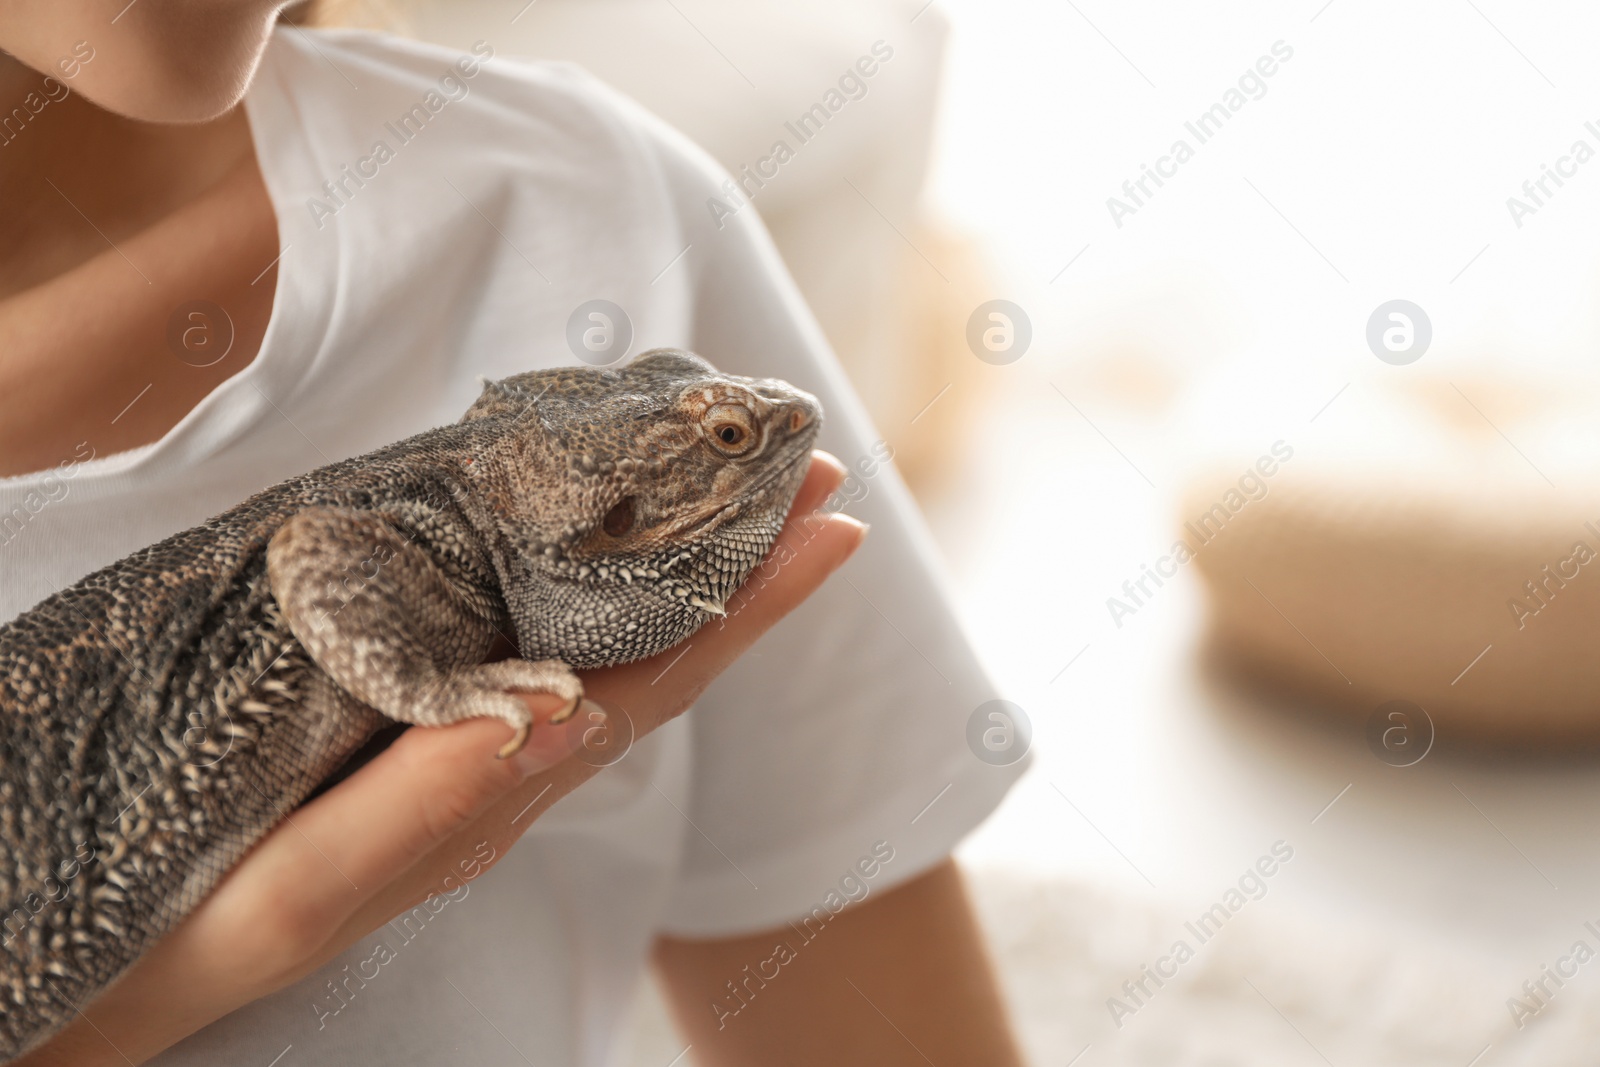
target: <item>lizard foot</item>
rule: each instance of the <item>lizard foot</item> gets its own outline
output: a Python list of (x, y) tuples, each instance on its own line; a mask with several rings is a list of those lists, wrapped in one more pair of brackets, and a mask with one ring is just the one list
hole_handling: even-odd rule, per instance
[(436, 699), (428, 701), (429, 713), (414, 720), (420, 725), (445, 725), (472, 718), (487, 717), (499, 719), (515, 728), (515, 734), (496, 754), (503, 760), (519, 751), (528, 741), (536, 721), (525, 703), (512, 694), (519, 692), (542, 693), (560, 697), (565, 703), (547, 722), (560, 725), (574, 715), (583, 699), (583, 684), (567, 665), (558, 660), (532, 661), (510, 659), (453, 670), (445, 675)]

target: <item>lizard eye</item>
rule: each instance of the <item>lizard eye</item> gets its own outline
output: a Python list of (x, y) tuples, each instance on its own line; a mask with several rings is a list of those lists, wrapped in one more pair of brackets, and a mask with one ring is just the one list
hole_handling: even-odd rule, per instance
[(622, 537), (632, 530), (635, 520), (634, 497), (625, 497), (608, 511), (602, 521), (602, 527), (605, 533), (613, 537)]
[(732, 456), (744, 455), (752, 450), (758, 442), (755, 420), (751, 411), (741, 403), (724, 402), (712, 406), (703, 417), (703, 425), (712, 443), (720, 452)]

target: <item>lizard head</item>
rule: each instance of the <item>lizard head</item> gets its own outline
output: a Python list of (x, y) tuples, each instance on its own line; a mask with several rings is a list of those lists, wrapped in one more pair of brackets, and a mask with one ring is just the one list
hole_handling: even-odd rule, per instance
[(559, 658), (578, 668), (624, 662), (661, 652), (727, 610), (727, 601), (772, 546), (805, 475), (822, 417), (817, 399), (781, 380), (747, 378), (721, 373), (703, 359), (685, 351), (658, 348), (619, 368), (559, 368), (491, 382), (463, 420), (502, 419), (513, 427), (501, 486), (489, 492), (508, 552), (504, 588), (524, 658)]

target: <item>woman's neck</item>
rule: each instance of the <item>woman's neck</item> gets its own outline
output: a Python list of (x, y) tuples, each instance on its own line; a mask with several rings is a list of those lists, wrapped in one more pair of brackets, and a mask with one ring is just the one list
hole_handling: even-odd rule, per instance
[(241, 106), (209, 123), (185, 126), (152, 124), (123, 118), (97, 107), (71, 91), (71, 80), (59, 75), (47, 76), (0, 52), (0, 301), (58, 276), (165, 218), (212, 187), (250, 153), (249, 131)]
[[(119, 118), (0, 55), (0, 97), (0, 352), (0, 477), (45, 469), (88, 448), (99, 456), (157, 440), (214, 388), (255, 358), (272, 309), (278, 251), (276, 218), (257, 163), (242, 106), (202, 126), (160, 125)], [(172, 318), (194, 301), (208, 301), (223, 312), (217, 322), (207, 321), (204, 335), (224, 347), (218, 355), (173, 348)]]

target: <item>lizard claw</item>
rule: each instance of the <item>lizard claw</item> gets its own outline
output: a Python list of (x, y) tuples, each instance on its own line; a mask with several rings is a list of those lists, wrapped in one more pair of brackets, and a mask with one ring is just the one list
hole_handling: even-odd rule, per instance
[(508, 741), (497, 751), (496, 758), (503, 760), (513, 756), (525, 746), (531, 734), (532, 722), (527, 722), (516, 727), (516, 731), (512, 738)]
[(583, 699), (581, 695), (574, 697), (560, 710), (547, 721), (552, 725), (557, 725), (570, 719), (578, 709)]
[(499, 759), (508, 759), (527, 745), (537, 721), (523, 696), (546, 695), (555, 697), (561, 702), (556, 714), (547, 721), (558, 725), (575, 715), (583, 695), (582, 683), (563, 662), (552, 660), (530, 662), (513, 658), (456, 669), (443, 678), (437, 687), (439, 697), (428, 704), (428, 714), (405, 716), (400, 720), (422, 725), (440, 726), (472, 718), (495, 718), (513, 727), (515, 734), (496, 751)]
[[(531, 721), (517, 726), (515, 734), (497, 752), (497, 759), (506, 759), (515, 754), (525, 746), (531, 735), (533, 725)], [(581, 695), (572, 699), (547, 721), (552, 725), (557, 725), (571, 719), (583, 701)]]

